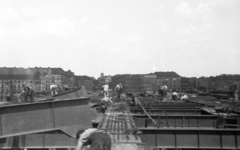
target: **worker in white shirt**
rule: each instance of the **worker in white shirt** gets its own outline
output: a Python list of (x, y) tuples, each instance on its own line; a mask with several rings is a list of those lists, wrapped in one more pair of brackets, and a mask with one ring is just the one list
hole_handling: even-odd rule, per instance
[(58, 94), (58, 85), (51, 85), (50, 88), (51, 94), (52, 96)]
[(86, 130), (82, 130), (78, 131), (76, 136), (78, 140), (78, 144), (76, 150), (83, 150), (83, 148), (89, 145), (90, 145), (90, 148), (87, 150), (111, 150), (111, 138), (105, 133), (103, 131), (96, 128), (90, 128)]
[(181, 100), (187, 100), (188, 98), (189, 97), (185, 94), (184, 93), (181, 97)]
[(106, 84), (102, 86), (103, 90), (104, 97), (108, 97), (109, 95), (108, 90), (109, 92), (109, 86), (107, 82)]

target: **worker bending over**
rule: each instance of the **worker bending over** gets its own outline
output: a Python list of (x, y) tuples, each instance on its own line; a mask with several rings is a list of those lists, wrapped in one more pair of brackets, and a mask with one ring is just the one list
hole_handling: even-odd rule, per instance
[(89, 145), (91, 145), (90, 146), (89, 150), (111, 150), (111, 138), (107, 134), (100, 130), (95, 128), (90, 128), (86, 130), (82, 130), (78, 131), (76, 136), (78, 140), (78, 144), (76, 150), (83, 150), (83, 148)]
[(185, 100), (189, 99), (187, 95), (185, 94), (184, 93), (181, 97), (181, 100)]
[(51, 85), (50, 88), (51, 94), (52, 96), (58, 94), (58, 85)]
[(28, 98), (30, 101), (31, 102), (35, 101), (34, 100), (34, 92), (30, 86), (26, 86), (24, 83), (23, 87), (23, 91), (20, 95), (20, 98), (22, 98), (23, 96), (24, 102), (28, 102)]

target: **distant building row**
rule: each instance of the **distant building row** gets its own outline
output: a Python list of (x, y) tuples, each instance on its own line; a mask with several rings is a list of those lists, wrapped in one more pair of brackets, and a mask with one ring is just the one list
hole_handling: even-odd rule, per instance
[(15, 68), (17, 67), (11, 68), (4, 67), (0, 68), (0, 92), (3, 88), (6, 89), (11, 86), (13, 91), (17, 93), (21, 92), (23, 84), (27, 85), (32, 87), (34, 91), (49, 91), (50, 85), (54, 84), (58, 84), (60, 87), (64, 88), (73, 87), (74, 81), (74, 73), (69, 70), (65, 71), (61, 68), (37, 68), (39, 67), (31, 68)]
[(185, 92), (204, 91), (202, 92), (213, 91), (231, 91), (232, 86), (237, 82), (240, 83), (240, 75), (222, 75), (214, 77), (189, 78), (183, 77), (174, 72), (158, 72), (147, 74), (138, 74), (136, 75), (126, 74), (110, 76), (106, 76), (102, 73), (97, 80), (91, 77), (85, 76), (76, 76), (71, 70), (65, 71), (61, 68), (43, 68), (39, 67), (31, 68), (18, 68), (0, 67), (0, 92), (1, 90), (11, 86), (14, 92), (18, 93), (22, 91), (22, 85), (25, 84), (30, 86), (36, 91), (49, 91), (49, 87), (53, 84), (57, 84), (63, 88), (77, 88), (82, 86), (85, 86), (87, 90), (93, 91), (97, 90), (101, 90), (102, 85), (108, 82), (110, 86), (110, 88), (114, 88), (118, 83), (122, 83), (124, 90), (129, 91), (155, 91), (165, 84), (169, 87), (169, 89)]
[(110, 81), (109, 83), (111, 88), (112, 88), (119, 83), (122, 83), (124, 90), (129, 91), (155, 91), (165, 84), (166, 85), (171, 89), (174, 90), (184, 92), (194, 92), (198, 91), (207, 92), (228, 92), (233, 91), (233, 87), (236, 83), (240, 84), (240, 75), (221, 75), (214, 77), (202, 77), (198, 78), (192, 77), (193, 78), (182, 77), (177, 74), (178, 73), (172, 72), (154, 72), (156, 73), (147, 74), (143, 74), (133, 75), (129, 74), (117, 75), (111, 77), (111, 80), (105, 80), (110, 77), (109, 76), (105, 76), (104, 77), (102, 73), (101, 76), (98, 80), (99, 81), (96, 87), (101, 87), (101, 85), (105, 82)]

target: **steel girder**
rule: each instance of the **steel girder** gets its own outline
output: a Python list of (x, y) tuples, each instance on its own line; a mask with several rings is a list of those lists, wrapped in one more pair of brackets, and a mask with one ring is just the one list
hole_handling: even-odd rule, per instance
[[(151, 109), (145, 110), (150, 114), (154, 114), (167, 113), (169, 115), (198, 115), (202, 114), (203, 111), (200, 109), (177, 109), (171, 108), (173, 109)], [(134, 109), (130, 111), (133, 113), (136, 114), (142, 114), (145, 112), (141, 109)]]
[(0, 138), (0, 148), (3, 149), (7, 149), (12, 148), (10, 149), (17, 148), (76, 148), (77, 143), (77, 139), (71, 137), (65, 134), (64, 132), (58, 130), (56, 131), (45, 132), (41, 133), (29, 134), (17, 136), (12, 137)]
[[(157, 127), (162, 128), (216, 128), (217, 126), (217, 122), (219, 117), (214, 115), (198, 115), (174, 116), (169, 116), (166, 114), (163, 114), (159, 115), (151, 115), (152, 118), (157, 122), (159, 126)], [(155, 127), (156, 126), (152, 123), (151, 122), (146, 115), (132, 115), (133, 118), (136, 126), (139, 128)]]
[(77, 98), (79, 99), (60, 100), (48, 101), (32, 103), (27, 104), (23, 104), (4, 106), (0, 107), (0, 137), (4, 137), (41, 132), (52, 130), (60, 129), (71, 126), (78, 125), (80, 129), (85, 129), (91, 127), (91, 121), (96, 118), (96, 111), (90, 108), (89, 104), (89, 98)]
[(156, 148), (173, 148), (204, 149), (206, 148), (211, 149), (240, 149), (240, 130), (224, 129), (165, 129), (167, 128), (161, 129), (151, 128), (145, 129), (147, 128), (142, 128), (138, 129), (143, 132), (139, 135), (141, 138), (142, 142), (147, 144), (151, 149)]
[[(143, 133), (138, 135), (141, 139), (143, 143), (147, 144), (150, 149), (157, 148), (172, 148), (203, 149), (240, 149), (240, 130), (226, 129), (165, 129), (147, 128), (149, 129), (141, 128), (138, 129)], [(0, 149), (15, 148), (75, 148), (77, 144), (77, 140), (74, 138), (72, 138), (60, 131), (54, 131), (50, 132), (24, 135), (12, 137), (2, 138), (0, 140)]]

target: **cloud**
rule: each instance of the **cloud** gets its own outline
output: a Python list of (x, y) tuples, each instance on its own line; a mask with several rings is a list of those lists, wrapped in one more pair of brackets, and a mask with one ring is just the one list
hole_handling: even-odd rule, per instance
[(176, 12), (183, 14), (189, 14), (193, 12), (193, 11), (194, 10), (189, 7), (187, 2), (185, 2), (176, 7)]
[(140, 36), (136, 35), (136, 36), (129, 37), (125, 39), (125, 41), (130, 42), (139, 42), (144, 41), (144, 38)]
[(35, 29), (35, 33), (38, 35), (50, 35), (62, 37), (68, 37), (71, 31), (75, 26), (75, 24), (67, 19), (68, 18), (62, 18), (58, 19), (40, 19), (28, 26), (34, 31)]
[(14, 12), (14, 10), (13, 9), (8, 7), (9, 8), (6, 8), (2, 9), (0, 18), (3, 19), (11, 19), (9, 20), (14, 19), (18, 19), (20, 15), (19, 14), (19, 13)]
[(75, 26), (76, 25), (67, 18), (51, 19), (47, 19), (39, 18), (38, 14), (37, 12), (30, 8), (25, 8), (21, 10), (20, 9), (18, 13), (11, 8), (6, 8), (1, 11), (0, 16), (0, 33), (2, 36), (9, 37), (29, 37), (42, 36), (46, 36), (65, 37), (69, 37), (70, 34)]
[(84, 16), (81, 20), (82, 23), (86, 22), (88, 19), (88, 17)]
[(38, 12), (37, 12), (33, 9), (29, 7), (25, 8), (24, 7), (21, 11), (21, 12), (25, 18), (26, 17), (28, 19), (33, 19), (37, 17), (39, 15)]
[(184, 18), (195, 19), (207, 19), (209, 18), (209, 14), (211, 11), (211, 10), (208, 4), (204, 3), (200, 3), (196, 6), (198, 7), (194, 7), (188, 6), (190, 5), (186, 2), (183, 2), (183, 3), (179, 5), (175, 8), (175, 12), (180, 15), (180, 16)]
[(99, 30), (105, 30), (109, 29), (109, 26), (107, 25), (96, 25), (96, 28)]
[(164, 7), (162, 6), (157, 6), (159, 7), (155, 8), (150, 12), (155, 13), (161, 13), (164, 9)]
[(206, 0), (205, 4), (206, 2), (209, 6), (213, 7), (222, 6), (226, 6), (224, 7), (228, 6), (232, 6), (237, 4), (236, 3), (240, 2), (237, 0)]

